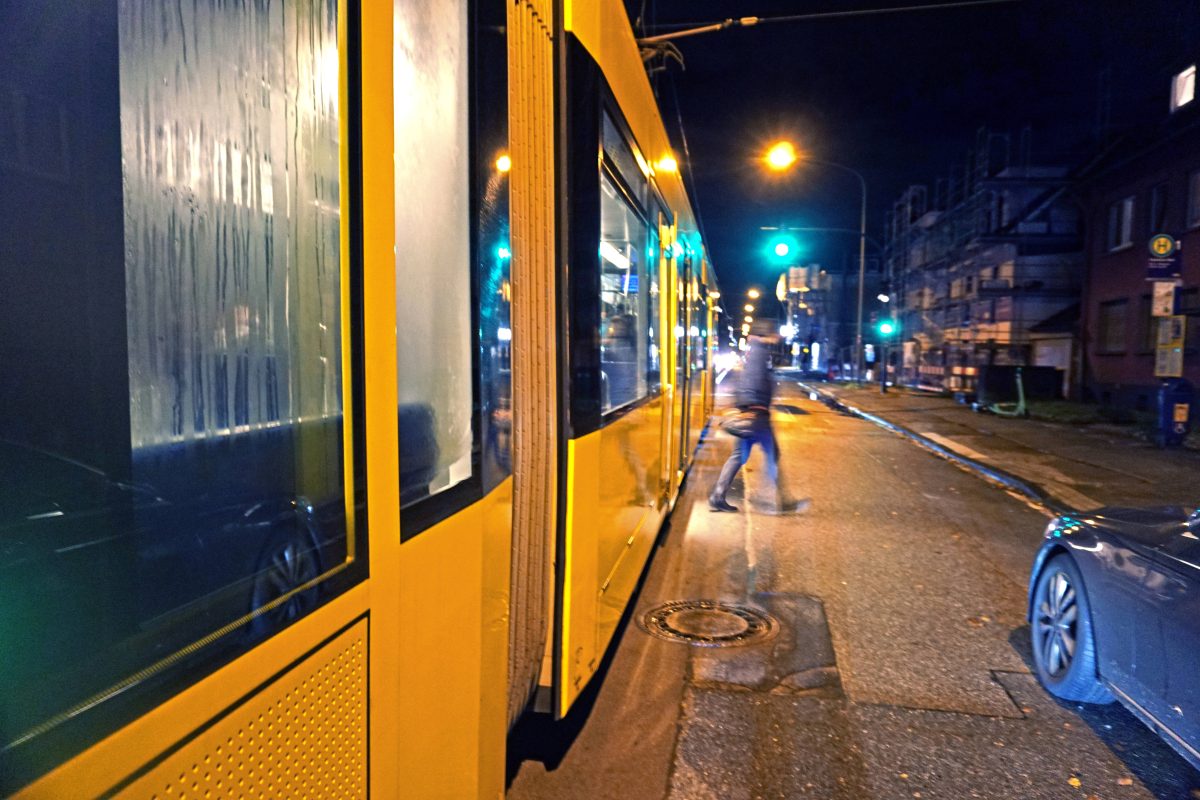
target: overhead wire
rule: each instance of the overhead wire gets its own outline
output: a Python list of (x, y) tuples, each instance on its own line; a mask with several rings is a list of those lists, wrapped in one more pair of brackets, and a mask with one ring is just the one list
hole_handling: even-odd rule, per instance
[[(754, 25), (760, 25), (770, 23), (782, 23), (826, 19), (882, 15), (894, 13), (928, 11), (1021, 2), (1021, 0), (960, 0), (955, 2), (927, 4), (841, 11), (818, 12), (772, 17), (757, 17)], [(671, 30), (722, 24), (722, 20), (706, 22), (689, 22), (667, 23), (645, 27), (654, 30)]]

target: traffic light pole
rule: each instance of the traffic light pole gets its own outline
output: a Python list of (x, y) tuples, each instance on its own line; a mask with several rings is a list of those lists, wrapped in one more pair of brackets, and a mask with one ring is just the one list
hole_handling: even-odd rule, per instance
[(880, 358), (878, 362), (880, 370), (880, 390), (881, 394), (887, 394), (888, 350), (887, 338), (880, 341)]
[(859, 269), (857, 301), (856, 352), (856, 378), (861, 381), (863, 373), (863, 344), (862, 335), (865, 271), (866, 222), (867, 208), (867, 190), (865, 180), (862, 175), (856, 171), (843, 167), (854, 174), (859, 180), (862, 192), (859, 240)]

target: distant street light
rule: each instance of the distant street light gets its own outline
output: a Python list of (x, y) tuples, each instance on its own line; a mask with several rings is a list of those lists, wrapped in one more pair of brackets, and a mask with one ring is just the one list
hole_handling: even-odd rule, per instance
[(768, 151), (765, 157), (766, 162), (770, 168), (779, 171), (785, 170), (793, 164), (798, 158), (797, 152), (793, 144), (787, 141), (782, 141), (772, 146)]
[(881, 293), (877, 295), (877, 300), (882, 303), (886, 303), (890, 302), (890, 296), (885, 293)]
[[(859, 238), (859, 273), (857, 297), (857, 320), (855, 338), (855, 377), (861, 379), (863, 370), (863, 338), (862, 333), (863, 311), (863, 300), (865, 277), (866, 220), (867, 208), (867, 189), (865, 179), (858, 171), (841, 164), (805, 156), (805, 162), (838, 168), (854, 175), (859, 182), (861, 193), (861, 204)], [(770, 168), (779, 171), (786, 169), (800, 159), (795, 147), (791, 142), (782, 141), (770, 147), (764, 159)]]
[(750, 288), (747, 293), (747, 296), (752, 299), (757, 299), (761, 296), (759, 290), (755, 288)]
[(748, 312), (753, 312), (756, 308), (751, 304), (746, 304), (744, 307), (744, 311)]

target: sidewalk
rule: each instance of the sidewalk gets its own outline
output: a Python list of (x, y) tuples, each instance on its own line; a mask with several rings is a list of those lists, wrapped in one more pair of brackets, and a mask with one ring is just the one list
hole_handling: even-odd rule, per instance
[(802, 381), (801, 386), (843, 406), (848, 412), (871, 418), (989, 478), (1036, 499), (1056, 511), (1073, 510), (1085, 511), (1108, 505), (1129, 506), (1177, 505), (1196, 507), (1200, 502), (1200, 452), (1174, 449), (1164, 451), (1133, 435), (1109, 426), (1081, 426), (979, 413), (948, 398), (892, 387), (885, 396), (877, 387)]

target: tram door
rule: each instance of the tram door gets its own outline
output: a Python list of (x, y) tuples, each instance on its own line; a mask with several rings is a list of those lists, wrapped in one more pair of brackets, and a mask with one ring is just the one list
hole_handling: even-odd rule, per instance
[[(660, 498), (665, 499), (670, 497), (673, 465), (672, 452), (672, 434), (675, 416), (675, 397), (678, 385), (666, 374), (664, 383), (674, 384), (669, 394), (664, 400), (662, 421), (660, 450), (662, 457), (660, 462), (659, 491)], [(658, 214), (658, 265), (659, 284), (665, 296), (667, 287), (671, 286), (673, 261), (667, 256), (672, 250), (674, 239), (674, 232), (667, 215), (660, 210)], [(659, 320), (657, 321), (660, 346), (664, 338), (662, 331), (670, 332), (673, 328), (671, 322), (672, 310), (669, 302), (661, 302), (659, 306)], [(670, 350), (664, 350), (661, 354), (661, 365), (663, 369), (669, 369)]]

